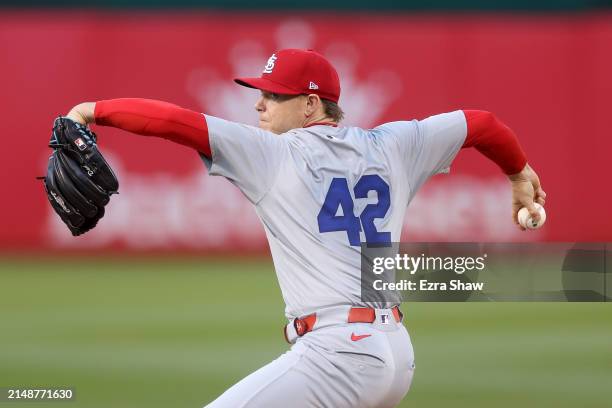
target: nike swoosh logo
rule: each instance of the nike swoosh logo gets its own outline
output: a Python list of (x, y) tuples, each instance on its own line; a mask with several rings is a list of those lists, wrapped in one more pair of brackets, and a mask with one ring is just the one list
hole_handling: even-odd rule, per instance
[(353, 332), (351, 335), (351, 340), (354, 341), (358, 341), (371, 336), (371, 334), (359, 335), (355, 335)]

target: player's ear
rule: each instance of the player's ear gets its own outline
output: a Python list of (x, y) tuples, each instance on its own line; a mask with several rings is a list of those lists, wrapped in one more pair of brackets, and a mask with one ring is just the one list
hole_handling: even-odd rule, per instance
[(309, 94), (307, 95), (306, 96), (306, 100), (305, 115), (308, 117), (315, 113), (322, 103), (319, 96), (315, 94)]

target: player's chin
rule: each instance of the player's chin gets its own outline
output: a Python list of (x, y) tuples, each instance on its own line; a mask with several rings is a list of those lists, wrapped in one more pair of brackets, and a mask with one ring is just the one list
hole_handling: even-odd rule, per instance
[(261, 120), (259, 120), (259, 128), (260, 128), (267, 131), (274, 132), (274, 130), (272, 124), (269, 122)]

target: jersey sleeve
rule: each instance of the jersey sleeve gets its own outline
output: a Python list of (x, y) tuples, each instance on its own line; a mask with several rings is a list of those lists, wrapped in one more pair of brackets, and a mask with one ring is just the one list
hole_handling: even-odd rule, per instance
[(273, 185), (281, 162), (286, 152), (286, 146), (282, 137), (261, 129), (211, 116), (205, 115), (208, 128), (212, 159), (200, 154), (211, 175), (221, 175), (237, 186), (252, 203), (257, 204), (265, 195)]
[(420, 121), (401, 121), (388, 123), (380, 126), (375, 130), (381, 131), (390, 147), (399, 150), (399, 159), (402, 163), (412, 188), (417, 189), (430, 177), (436, 174), (449, 172), (451, 164), (463, 144), (467, 134), (467, 126), (465, 116), (462, 111), (458, 110), (429, 117)]

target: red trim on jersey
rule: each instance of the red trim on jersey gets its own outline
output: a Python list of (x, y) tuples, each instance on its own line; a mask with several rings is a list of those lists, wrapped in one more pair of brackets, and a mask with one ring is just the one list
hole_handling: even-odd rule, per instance
[(176, 105), (161, 101), (135, 98), (122, 98), (118, 99), (104, 100), (96, 102), (94, 116), (96, 125), (111, 126), (142, 135), (161, 137), (192, 148), (211, 158), (211, 152), (207, 124), (203, 114), (180, 107)]
[(325, 125), (334, 127), (338, 127), (338, 125), (337, 123), (329, 122), (314, 122), (310, 124), (309, 124), (303, 127), (306, 128), (317, 125)]
[(480, 152), (493, 161), (507, 174), (515, 174), (521, 171), (527, 163), (527, 159), (514, 132), (508, 127), (500, 121), (490, 112), (477, 110), (463, 110), (467, 124), (467, 135), (462, 148), (469, 147), (474, 147)]

